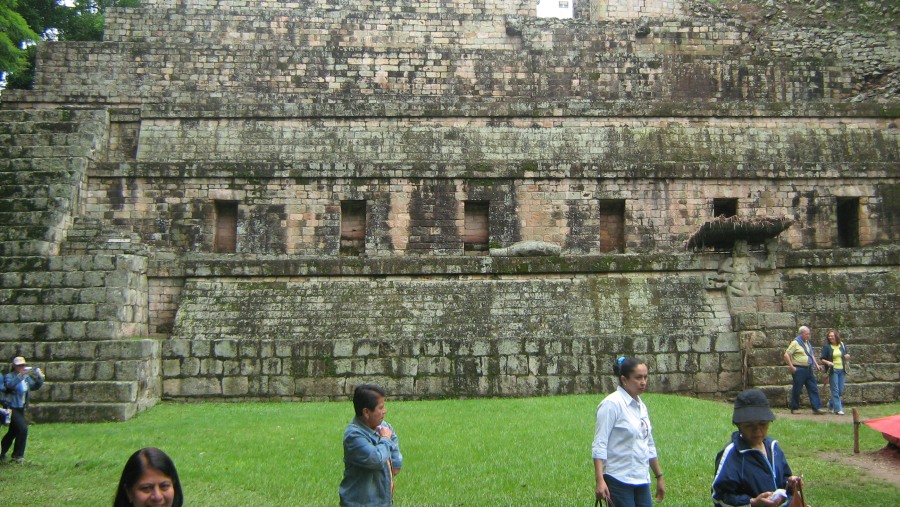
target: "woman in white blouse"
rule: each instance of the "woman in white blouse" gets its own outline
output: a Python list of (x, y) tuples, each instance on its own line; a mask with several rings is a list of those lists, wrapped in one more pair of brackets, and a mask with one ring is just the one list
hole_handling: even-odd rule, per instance
[(649, 467), (656, 477), (656, 502), (662, 501), (665, 495), (665, 487), (652, 433), (652, 428), (647, 409), (639, 396), (646, 390), (648, 379), (648, 368), (641, 359), (620, 357), (616, 361), (613, 368), (619, 382), (619, 387), (602, 401), (597, 409), (595, 434), (592, 447), (592, 455), (595, 467), (596, 485), (596, 498), (606, 500), (616, 507), (652, 507)]

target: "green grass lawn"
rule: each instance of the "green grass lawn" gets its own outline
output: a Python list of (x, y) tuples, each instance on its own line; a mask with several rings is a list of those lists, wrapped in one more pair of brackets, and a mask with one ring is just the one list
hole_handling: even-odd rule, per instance
[[(181, 475), (187, 507), (336, 506), (337, 488), (343, 470), (341, 440), (344, 428), (352, 416), (352, 403), (242, 403), (162, 404), (126, 423), (72, 424), (38, 424), (31, 426), (26, 465), (0, 465), (1, 496), (7, 505), (39, 506), (110, 506), (122, 465), (133, 451), (146, 446), (160, 447), (174, 459)], [(397, 506), (592, 506), (593, 470), (590, 455), (595, 409), (603, 395), (583, 395), (540, 398), (401, 402), (388, 400), (388, 418), (399, 434), (405, 467), (397, 482)], [(663, 506), (708, 506), (714, 457), (731, 433), (731, 405), (683, 397), (649, 394), (644, 397), (649, 408), (669, 492)], [(862, 477), (857, 470), (818, 458), (822, 450), (852, 454), (852, 425), (848, 416), (843, 424), (781, 418), (771, 426), (770, 435), (781, 441), (793, 470), (806, 476), (807, 501), (816, 507), (900, 505), (900, 487)], [(864, 427), (860, 429), (862, 452), (871, 452), (886, 445), (880, 434)], [(900, 413), (900, 403), (860, 409), (864, 419)]]

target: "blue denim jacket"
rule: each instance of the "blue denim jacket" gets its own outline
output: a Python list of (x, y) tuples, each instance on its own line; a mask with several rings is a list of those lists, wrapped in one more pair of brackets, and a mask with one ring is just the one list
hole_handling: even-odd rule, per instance
[[(345, 471), (344, 476), (339, 488), (340, 505), (344, 507), (389, 507), (393, 505), (391, 490), (392, 477), (387, 461), (391, 459), (391, 467), (398, 472), (402, 466), (402, 458), (396, 433), (389, 439), (381, 437), (378, 432), (368, 427), (357, 418), (353, 418), (345, 431), (343, 439)], [(393, 430), (390, 424), (383, 422), (384, 425)]]
[(2, 377), (4, 389), (0, 389), (0, 391), (5, 392), (5, 399), (10, 408), (28, 408), (30, 397), (30, 391), (40, 389), (44, 382), (44, 376), (34, 377), (14, 372), (11, 372)]

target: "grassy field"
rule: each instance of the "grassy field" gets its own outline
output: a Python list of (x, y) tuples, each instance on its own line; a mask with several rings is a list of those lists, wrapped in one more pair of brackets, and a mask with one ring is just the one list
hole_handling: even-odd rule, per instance
[[(0, 465), (1, 498), (9, 505), (37, 506), (109, 506), (125, 459), (137, 448), (158, 446), (174, 458), (182, 479), (187, 507), (335, 506), (342, 469), (341, 433), (352, 416), (351, 402), (337, 403), (245, 403), (163, 404), (125, 423), (75, 424), (36, 424), (31, 427), (26, 464)], [(595, 408), (603, 396), (582, 395), (543, 398), (401, 402), (388, 400), (388, 419), (399, 432), (405, 467), (397, 482), (397, 506), (592, 506), (593, 475), (590, 454)], [(731, 405), (682, 397), (646, 394), (669, 492), (663, 506), (708, 506), (714, 457), (731, 433)], [(822, 451), (852, 452), (852, 424), (794, 420), (784, 417), (773, 423), (769, 433), (782, 443), (793, 470), (806, 476), (807, 501), (817, 507), (857, 505), (900, 505), (900, 488), (861, 476), (858, 471), (818, 458)], [(860, 442), (863, 452), (878, 450), (886, 444), (880, 434), (863, 427)], [(900, 403), (860, 409), (866, 419), (900, 412)]]

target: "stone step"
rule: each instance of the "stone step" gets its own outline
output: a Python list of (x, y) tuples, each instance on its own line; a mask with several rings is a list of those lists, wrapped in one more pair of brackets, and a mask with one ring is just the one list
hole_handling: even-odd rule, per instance
[(53, 242), (37, 240), (27, 240), (23, 241), (10, 241), (0, 243), (0, 257), (9, 256), (21, 256), (44, 255), (50, 255), (54, 253), (55, 245)]
[[(852, 404), (857, 403), (883, 403), (887, 400), (893, 400), (900, 399), (900, 384), (894, 381), (878, 382), (846, 383), (845, 395), (841, 398), (846, 403)], [(762, 390), (768, 397), (773, 407), (789, 407), (791, 387), (789, 383), (784, 385), (758, 385), (754, 387)], [(818, 386), (821, 400), (823, 405), (830, 399), (830, 392), (827, 387), (823, 387), (821, 380)], [(801, 407), (809, 407), (809, 400), (805, 388), (801, 397)]]
[(33, 240), (52, 242), (58, 236), (59, 232), (52, 226), (40, 226), (20, 225), (4, 224), (0, 231), (0, 242), (19, 242)]
[(10, 224), (20, 226), (56, 226), (68, 214), (59, 210), (52, 210), (50, 211), (16, 212), (0, 212), (0, 225)]
[[(895, 380), (900, 377), (900, 364), (894, 362), (851, 364), (848, 377), (848, 382), (874, 382)], [(750, 382), (755, 385), (772, 385), (789, 384), (791, 380), (791, 373), (785, 364), (776, 362), (766, 366), (750, 366)], [(875, 355), (867, 355), (861, 350), (862, 346), (855, 346), (853, 351), (863, 357), (879, 357)], [(817, 372), (817, 377), (820, 381), (824, 376), (824, 372)], [(877, 346), (873, 349), (879, 350), (883, 347)]]
[(39, 178), (43, 175), (49, 175), (53, 177), (58, 174), (63, 174), (80, 177), (84, 172), (87, 166), (87, 162), (79, 158), (36, 159), (32, 158), (9, 158), (0, 160), (0, 181), (26, 181), (19, 178)]
[(70, 182), (61, 182), (51, 179), (40, 182), (36, 182), (31, 184), (6, 184), (0, 183), (0, 198), (4, 199), (9, 198), (41, 198), (70, 197), (74, 194), (76, 190)]
[[(136, 339), (106, 340), (63, 340), (48, 344), (35, 343), (9, 344), (0, 343), (0, 357), (23, 355), (36, 366), (47, 364), (84, 361), (92, 364), (107, 361), (121, 361), (142, 360), (152, 357), (157, 354), (160, 347), (160, 340), (149, 338), (134, 338)], [(60, 372), (62, 378), (70, 378), (69, 374)], [(48, 375), (54, 369), (47, 369)]]
[(16, 110), (10, 109), (5, 110), (0, 110), (0, 125), (7, 123), (16, 124), (29, 124), (47, 122), (55, 123), (60, 122), (70, 122), (77, 113), (66, 109), (30, 109), (26, 110), (20, 109)]
[(38, 403), (30, 405), (29, 412), (36, 421), (43, 422), (91, 422), (114, 421), (125, 421), (131, 418), (139, 411), (149, 407), (141, 407), (133, 403)]
[(0, 201), (0, 211), (7, 212), (32, 212), (37, 211), (68, 210), (71, 206), (71, 200), (67, 198), (36, 197), (34, 198), (8, 198)]
[(36, 159), (51, 158), (76, 157), (89, 157), (92, 155), (90, 146), (85, 146), (77, 144), (49, 146), (45, 145), (33, 146), (13, 146), (0, 144), (0, 158), (32, 158)]
[(47, 130), (43, 132), (35, 133), (24, 133), (4, 134), (0, 133), (0, 146), (17, 147), (65, 147), (71, 144), (80, 145), (86, 143), (90, 143), (93, 139), (91, 136), (77, 133), (78, 124), (70, 123), (61, 123), (57, 124), (48, 124), (60, 130)]
[(60, 382), (52, 376), (53, 370), (49, 368), (45, 373), (49, 377), (42, 389), (32, 392), (31, 401), (37, 404), (44, 401), (53, 402), (79, 402), (83, 400), (99, 403), (136, 403), (139, 390), (138, 380), (126, 381), (86, 381)]

